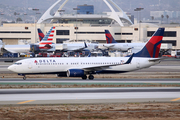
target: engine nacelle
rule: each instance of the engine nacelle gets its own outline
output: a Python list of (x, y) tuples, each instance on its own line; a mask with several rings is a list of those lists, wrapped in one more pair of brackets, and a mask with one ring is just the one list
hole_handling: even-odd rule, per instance
[(70, 77), (80, 77), (84, 76), (84, 70), (80, 69), (69, 69), (67, 72), (67, 76)]
[(67, 73), (65, 72), (57, 74), (57, 77), (67, 77)]

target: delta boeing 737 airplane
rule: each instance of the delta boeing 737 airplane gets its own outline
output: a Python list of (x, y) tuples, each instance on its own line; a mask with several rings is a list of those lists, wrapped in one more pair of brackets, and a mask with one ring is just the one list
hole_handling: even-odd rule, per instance
[(80, 77), (83, 79), (87, 79), (87, 74), (90, 80), (94, 79), (93, 73), (94, 74), (100, 74), (107, 73), (105, 74), (112, 73), (110, 74), (116, 73), (120, 73), (138, 70), (140, 69), (147, 68), (153, 65), (160, 63), (161, 59), (159, 58), (158, 57), (161, 44), (164, 32), (164, 28), (159, 28), (153, 35), (149, 41), (146, 44), (142, 50), (135, 54), (134, 54), (130, 57), (93, 57), (71, 58), (31, 58), (18, 61), (12, 65), (8, 67), (9, 70), (17, 73), (20, 75), (24, 76), (23, 79), (27, 79), (25, 75), (34, 74), (57, 74), (58, 77)]

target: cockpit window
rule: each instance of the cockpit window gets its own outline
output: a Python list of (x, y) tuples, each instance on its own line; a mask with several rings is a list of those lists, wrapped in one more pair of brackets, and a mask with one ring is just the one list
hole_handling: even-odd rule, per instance
[(23, 63), (13, 63), (16, 65), (21, 65)]

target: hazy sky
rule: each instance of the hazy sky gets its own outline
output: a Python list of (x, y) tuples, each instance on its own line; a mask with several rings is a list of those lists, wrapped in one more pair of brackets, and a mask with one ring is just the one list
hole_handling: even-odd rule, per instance
[[(113, 0), (115, 3), (123, 9), (123, 11), (131, 13), (135, 15), (136, 17), (136, 12), (134, 12), (134, 9), (138, 7), (143, 7), (144, 9), (141, 13), (143, 17), (144, 17), (148, 18), (150, 15), (150, 11), (162, 11), (166, 10), (173, 11), (180, 11), (180, 0)], [(42, 13), (46, 11), (49, 7), (57, 1), (58, 0), (0, 0), (0, 4), (11, 6), (16, 6), (24, 8), (39, 8)], [(95, 11), (96, 13), (100, 13), (103, 11), (110, 11), (109, 9), (102, 0), (69, 0), (69, 1), (63, 9), (68, 13), (74, 13), (73, 8), (79, 5), (87, 4), (94, 5)], [(65, 0), (62, 0), (58, 6), (52, 11), (55, 12), (58, 8), (64, 1)]]

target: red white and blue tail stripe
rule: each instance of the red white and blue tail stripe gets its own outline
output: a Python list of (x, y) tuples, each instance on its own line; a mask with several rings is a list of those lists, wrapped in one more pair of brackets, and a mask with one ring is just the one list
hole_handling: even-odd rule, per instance
[(55, 27), (52, 27), (42, 40), (39, 44), (39, 48), (42, 49), (50, 49), (52, 44), (55, 44), (52, 42), (53, 40), (55, 29)]
[(154, 58), (158, 58), (161, 45), (164, 33), (165, 28), (159, 28), (153, 35), (151, 38), (146, 44), (143, 49), (134, 55), (134, 57), (145, 57)]

